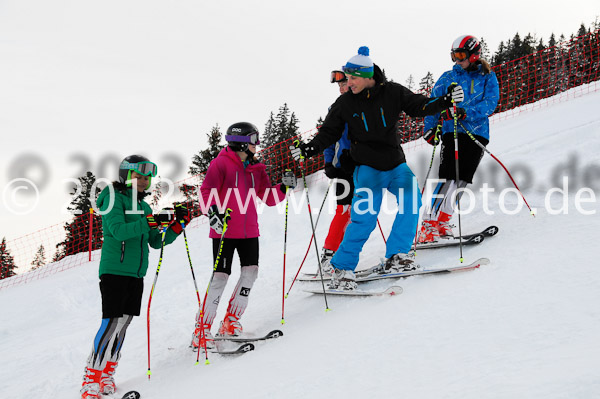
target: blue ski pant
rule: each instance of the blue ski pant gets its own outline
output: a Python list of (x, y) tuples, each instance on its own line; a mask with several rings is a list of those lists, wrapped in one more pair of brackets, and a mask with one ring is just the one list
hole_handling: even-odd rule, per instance
[(381, 171), (365, 165), (361, 165), (356, 168), (354, 174), (355, 191), (352, 203), (351, 216), (351, 222), (347, 228), (342, 243), (331, 260), (331, 264), (337, 269), (350, 270), (355, 270), (358, 263), (360, 252), (377, 224), (377, 220), (381, 207), (384, 191), (388, 191), (396, 197), (398, 208), (390, 235), (386, 245), (386, 259), (397, 253), (408, 253), (411, 248), (417, 227), (422, 199), (416, 178), (406, 163), (404, 163), (389, 171)]

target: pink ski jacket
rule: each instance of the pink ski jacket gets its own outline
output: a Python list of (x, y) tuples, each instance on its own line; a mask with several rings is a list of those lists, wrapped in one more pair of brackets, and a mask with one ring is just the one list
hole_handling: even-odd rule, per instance
[[(224, 213), (226, 208), (232, 208), (231, 217), (224, 237), (234, 239), (259, 237), (259, 230), (256, 203), (256, 198), (258, 198), (269, 206), (273, 206), (285, 199), (285, 195), (280, 188), (281, 184), (272, 187), (263, 163), (250, 164), (245, 168), (239, 156), (227, 146), (219, 154), (210, 164), (200, 189), (201, 207), (202, 212), (206, 214), (209, 207), (214, 204), (218, 206), (220, 213)], [(211, 228), (209, 238), (220, 238), (220, 236)]]

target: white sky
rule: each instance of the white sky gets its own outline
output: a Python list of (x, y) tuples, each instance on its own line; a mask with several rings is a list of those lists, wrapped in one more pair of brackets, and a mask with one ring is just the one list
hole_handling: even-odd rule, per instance
[[(546, 41), (551, 33), (568, 36), (576, 32), (582, 22), (588, 26), (600, 12), (599, 1), (550, 1), (507, 1), (487, 7), (438, 1), (405, 3), (394, 1), (240, 1), (218, 2), (139, 0), (134, 1), (2, 0), (0, 6), (0, 126), (3, 154), (0, 160), (0, 235), (10, 240), (67, 219), (60, 209), (68, 201), (64, 179), (80, 176), (85, 160), (96, 174), (116, 178), (110, 163), (105, 163), (106, 174), (99, 171), (101, 162), (140, 152), (158, 163), (162, 175), (173, 174), (174, 166), (167, 158), (175, 154), (184, 162), (185, 173), (192, 155), (205, 146), (205, 134), (218, 122), (224, 131), (229, 124), (247, 119), (262, 129), (271, 111), (275, 112), (285, 101), (298, 117), (302, 131), (310, 130), (337, 96), (337, 89), (329, 83), (329, 72), (345, 63), (362, 44), (370, 47), (372, 60), (386, 70), (387, 76), (403, 84), (411, 73), (418, 82), (430, 70), (436, 78), (451, 66), (448, 51), (454, 38), (464, 33), (483, 37), (494, 52), (500, 41), (530, 32)], [(40, 202), (30, 214), (17, 216), (7, 208), (8, 182), (24, 174), (44, 186), (40, 191)], [(27, 159), (28, 154), (42, 161), (43, 167)], [(172, 177), (184, 178), (184, 173)]]

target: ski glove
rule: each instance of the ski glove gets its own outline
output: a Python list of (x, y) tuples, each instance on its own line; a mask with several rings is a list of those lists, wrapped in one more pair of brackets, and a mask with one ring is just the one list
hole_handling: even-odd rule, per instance
[(310, 158), (318, 153), (317, 149), (313, 146), (309, 144), (300, 144), (297, 146), (293, 145), (289, 147), (291, 154), (293, 158), (297, 162), (306, 158)]
[(184, 204), (178, 203), (174, 203), (175, 215), (175, 222), (170, 228), (177, 234), (181, 233), (185, 225), (189, 224), (192, 218), (190, 212)]
[(212, 229), (219, 235), (223, 234), (223, 230), (224, 222), (223, 224), (224, 215), (219, 213), (217, 205), (213, 205), (208, 209), (209, 224)]
[[(444, 120), (453, 120), (454, 118), (454, 107), (450, 107), (449, 109), (442, 111), (441, 115)], [(457, 112), (456, 110), (457, 118), (458, 119), (463, 121), (466, 117), (466, 112), (464, 108), (457, 107)]]
[(146, 216), (148, 224), (151, 228), (157, 229), (160, 226), (167, 226), (173, 223), (175, 219), (174, 212), (172, 208), (164, 208), (156, 214), (152, 215), (148, 215)]
[(435, 133), (434, 129), (429, 129), (424, 133), (423, 137), (427, 143), (433, 146), (437, 146), (439, 144), (440, 138), (436, 136), (436, 131)]
[(449, 107), (452, 106), (452, 102), (457, 103), (464, 101), (464, 92), (462, 87), (456, 83), (452, 83), (447, 89), (447, 94), (442, 97), (444, 101), (448, 104)]
[(340, 169), (335, 167), (332, 163), (326, 163), (324, 169), (325, 175), (330, 179), (338, 178), (340, 173)]
[(293, 189), (296, 187), (297, 181), (296, 177), (292, 171), (291, 170), (287, 170), (283, 172), (282, 179), (282, 190), (285, 194), (285, 188), (288, 188)]
[(350, 150), (348, 149), (344, 149), (341, 154), (339, 160), (340, 158), (340, 166), (343, 172), (350, 176), (354, 173), (354, 171), (356, 164), (350, 154)]

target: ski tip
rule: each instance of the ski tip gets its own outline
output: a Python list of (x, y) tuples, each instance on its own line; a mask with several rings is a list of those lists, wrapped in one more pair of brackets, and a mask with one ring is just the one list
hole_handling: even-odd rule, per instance
[(251, 343), (247, 343), (238, 348), (237, 352), (243, 353), (251, 351), (253, 351), (255, 348), (254, 344)]
[(393, 295), (398, 295), (402, 294), (403, 290), (403, 288), (399, 286), (392, 286), (384, 291), (383, 294), (386, 295), (395, 296)]
[(474, 263), (478, 263), (481, 267), (481, 265), (487, 265), (491, 263), (490, 259), (486, 258), (480, 258)]
[(140, 399), (141, 396), (139, 392), (135, 391), (130, 391), (126, 393), (125, 393), (122, 399)]
[(268, 339), (281, 337), (282, 336), (284, 335), (282, 331), (280, 330), (274, 330), (267, 334), (267, 337)]

